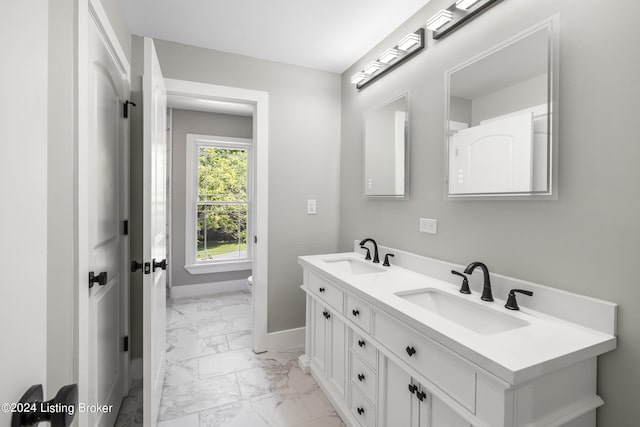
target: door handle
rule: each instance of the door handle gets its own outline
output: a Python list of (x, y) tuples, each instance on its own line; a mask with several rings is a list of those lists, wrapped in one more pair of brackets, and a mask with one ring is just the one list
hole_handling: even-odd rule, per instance
[(153, 267), (153, 271), (154, 271), (158, 268), (162, 268), (160, 269), (165, 270), (167, 269), (167, 260), (166, 258), (159, 262), (158, 261), (157, 263), (155, 259), (152, 260)]
[(425, 392), (423, 391), (419, 391), (416, 393), (416, 397), (422, 402), (426, 397), (427, 396)]
[(134, 260), (135, 261), (131, 261), (131, 266), (130, 271), (133, 273), (137, 271), (137, 270), (141, 270), (143, 267), (143, 263), (138, 262)]
[(78, 389), (76, 384), (61, 387), (54, 398), (46, 402), (43, 402), (43, 390), (42, 385), (34, 385), (29, 388), (19, 401), (17, 407), (22, 412), (14, 412), (11, 421), (11, 427), (35, 426), (42, 422), (50, 422), (51, 427), (68, 427), (72, 422), (75, 416), (78, 402)]
[(107, 281), (107, 272), (101, 272), (97, 275), (93, 272), (89, 272), (89, 288), (93, 287), (95, 283), (97, 283), (101, 286), (102, 286), (106, 285)]

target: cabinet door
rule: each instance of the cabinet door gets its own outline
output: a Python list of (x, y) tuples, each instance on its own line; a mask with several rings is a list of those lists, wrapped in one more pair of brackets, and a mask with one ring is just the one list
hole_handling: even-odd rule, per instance
[(327, 338), (328, 358), (329, 362), (328, 367), (328, 379), (340, 396), (344, 397), (345, 392), (346, 374), (347, 346), (346, 342), (347, 336), (345, 323), (331, 313), (327, 323)]
[(405, 372), (389, 359), (385, 357), (380, 357), (379, 376), (380, 374), (380, 403), (382, 420), (381, 427), (397, 427), (401, 426), (406, 427), (417, 426), (418, 414), (419, 408), (417, 404), (418, 400), (415, 398), (415, 394), (410, 391), (409, 386), (413, 385), (411, 376)]
[[(430, 395), (422, 407), (420, 427), (471, 427), (471, 424), (459, 415), (452, 409), (440, 400)], [(424, 410), (430, 406), (430, 423), (426, 422), (422, 424), (422, 415), (428, 412)], [(429, 416), (423, 418), (429, 419)]]
[(311, 323), (310, 328), (312, 336), (311, 341), (311, 362), (315, 370), (322, 373), (325, 373), (326, 349), (326, 326), (327, 320), (324, 314), (326, 311), (323, 306), (314, 301), (311, 303), (312, 310)]

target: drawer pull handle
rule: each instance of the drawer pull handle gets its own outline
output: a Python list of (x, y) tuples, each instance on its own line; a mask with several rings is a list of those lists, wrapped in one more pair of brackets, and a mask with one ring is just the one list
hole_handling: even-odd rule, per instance
[(416, 393), (416, 397), (421, 401), (425, 401), (424, 400), (426, 397), (426, 393), (423, 391), (419, 391)]
[(363, 415), (365, 411), (364, 412), (364, 408), (360, 407), (358, 407), (357, 410), (358, 414)]
[(416, 353), (416, 352), (415, 348), (411, 346), (407, 346), (406, 349), (406, 351), (410, 358), (411, 357)]
[(353, 317), (354, 316), (358, 316), (359, 314), (359, 310), (356, 309), (352, 310)]
[(320, 287), (319, 290), (320, 293), (324, 293), (325, 292), (325, 288), (324, 287)]
[(416, 394), (414, 393), (416, 392), (418, 387), (416, 385), (410, 384), (408, 385), (408, 389), (412, 394)]
[(363, 382), (365, 378), (365, 375), (363, 374), (358, 374), (357, 376), (360, 382)]
[(361, 348), (365, 346), (366, 342), (364, 340), (360, 340), (359, 339), (358, 344)]

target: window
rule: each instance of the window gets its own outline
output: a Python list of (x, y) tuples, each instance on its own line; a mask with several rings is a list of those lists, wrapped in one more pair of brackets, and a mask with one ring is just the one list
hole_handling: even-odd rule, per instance
[(252, 161), (252, 140), (187, 134), (187, 200), (185, 268), (192, 274), (251, 269), (251, 239), (247, 238), (251, 230), (251, 209), (252, 183), (251, 179)]

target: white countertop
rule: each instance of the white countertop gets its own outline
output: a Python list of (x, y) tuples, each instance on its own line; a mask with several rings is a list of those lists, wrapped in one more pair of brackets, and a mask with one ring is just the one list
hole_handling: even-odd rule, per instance
[[(339, 284), (347, 291), (365, 300), (375, 307), (397, 318), (510, 384), (515, 385), (536, 377), (616, 349), (616, 336), (608, 334), (522, 307), (520, 311), (509, 310), (504, 307), (505, 301), (497, 298), (491, 303), (480, 301), (480, 294), (474, 292), (470, 295), (459, 294), (458, 286), (397, 266), (385, 267), (383, 272), (367, 274), (353, 274), (324, 261), (351, 258), (363, 261), (363, 256), (356, 252), (298, 257), (300, 265), (319, 276)], [(528, 325), (503, 332), (487, 335), (474, 332), (396, 295), (396, 292), (417, 290), (425, 288), (432, 288), (481, 305), (485, 308), (525, 320)]]

